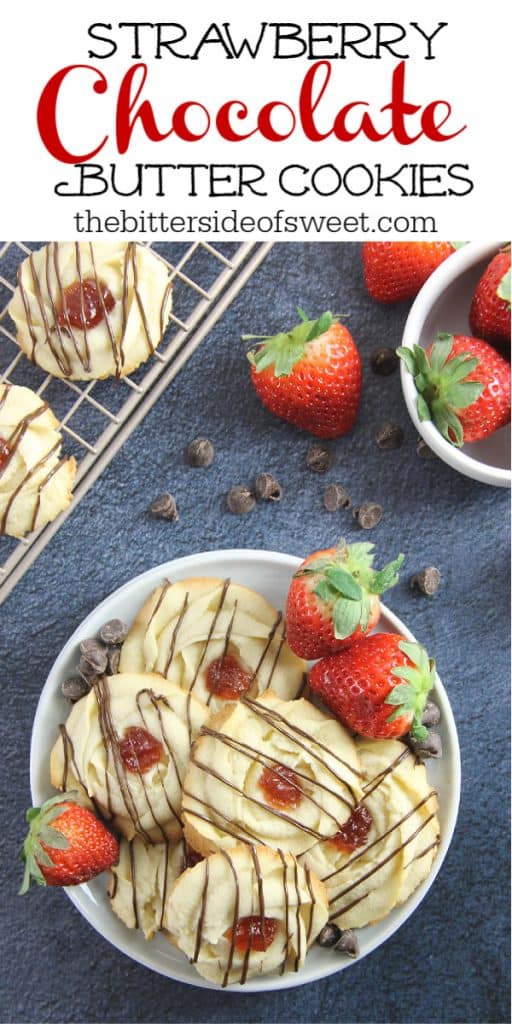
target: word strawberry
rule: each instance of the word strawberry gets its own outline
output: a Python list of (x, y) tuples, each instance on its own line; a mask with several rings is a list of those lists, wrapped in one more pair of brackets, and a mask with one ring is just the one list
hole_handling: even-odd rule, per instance
[(510, 245), (497, 254), (487, 267), (479, 281), (473, 296), (469, 318), (470, 327), (473, 334), (493, 344), (510, 346), (511, 332), (511, 260)]
[(334, 653), (360, 639), (376, 625), (380, 616), (380, 595), (398, 582), (398, 571), (404, 560), (403, 553), (378, 572), (373, 567), (373, 544), (365, 542), (348, 545), (342, 539), (337, 547), (315, 552), (304, 561), (295, 574), (289, 589), (286, 606), (287, 638), (288, 644), (299, 657), (311, 659)]
[(509, 422), (511, 417), (511, 365), (485, 341), (462, 335), (439, 334), (438, 339), (427, 351), (416, 345), (411, 349), (401, 347), (396, 351), (414, 378), (418, 392), (417, 411), (421, 421), (432, 420), (446, 440), (458, 447), (465, 443), (482, 440)]
[(367, 289), (372, 298), (385, 303), (393, 303), (414, 297), (431, 274), (441, 263), (459, 247), (462, 243), (438, 242), (369, 242), (363, 244), (362, 251), (364, 276)]
[(266, 337), (246, 336), (243, 340), (259, 339), (263, 343), (248, 353), (253, 386), (264, 405), (274, 414), (290, 423), (319, 437), (332, 438), (341, 436), (351, 429), (357, 416), (362, 384), (362, 367), (359, 352), (347, 328), (340, 324), (330, 312), (326, 312), (316, 320), (308, 320), (304, 311), (297, 309), (302, 322), (288, 332)]
[(75, 885), (89, 880), (117, 862), (119, 855), (119, 843), (101, 821), (87, 809), (73, 802), (77, 794), (73, 791), (50, 798), (39, 808), (32, 808), (27, 811), (26, 818), (30, 826), (29, 832), (24, 842), (21, 856), (26, 866), (20, 894), (24, 894), (28, 889), (32, 879), (40, 885)]
[(360, 735), (376, 739), (388, 739), (402, 736), (409, 731), (415, 739), (426, 739), (427, 731), (421, 720), (428, 694), (435, 682), (435, 665), (420, 644), (409, 642), (399, 635), (387, 633), (377, 633), (332, 656), (324, 658), (314, 666), (309, 676), (310, 688), (342, 723)]

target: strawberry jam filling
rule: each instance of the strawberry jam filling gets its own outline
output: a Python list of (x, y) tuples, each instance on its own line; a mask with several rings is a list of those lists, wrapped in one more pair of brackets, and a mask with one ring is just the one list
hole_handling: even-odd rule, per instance
[(299, 803), (303, 794), (297, 777), (291, 768), (277, 764), (274, 768), (267, 767), (262, 771), (258, 784), (265, 794), (268, 803), (277, 808), (295, 808)]
[(0, 469), (2, 469), (9, 457), (11, 453), (11, 449), (8, 443), (0, 437)]
[(276, 932), (278, 923), (277, 919), (257, 916), (248, 916), (239, 919), (234, 928), (227, 931), (224, 935), (230, 942), (234, 942), (235, 949), (240, 952), (246, 952), (249, 948), (256, 952), (264, 952), (273, 942)]
[(370, 813), (364, 804), (359, 804), (342, 827), (328, 842), (334, 843), (339, 850), (349, 853), (366, 844), (368, 836), (372, 823), (372, 818)]
[(225, 656), (215, 660), (209, 665), (206, 675), (206, 687), (214, 695), (229, 700), (235, 700), (242, 696), (249, 688), (252, 682), (252, 677), (234, 656), (227, 654)]
[(126, 729), (123, 738), (119, 743), (119, 750), (127, 771), (143, 774), (160, 761), (163, 754), (163, 747), (161, 742), (141, 727), (132, 726)]
[(107, 313), (113, 309), (116, 301), (104, 282), (89, 278), (82, 281), (75, 281), (64, 290), (62, 305), (57, 317), (59, 325), (65, 327), (70, 325), (77, 328), (93, 328), (102, 321)]

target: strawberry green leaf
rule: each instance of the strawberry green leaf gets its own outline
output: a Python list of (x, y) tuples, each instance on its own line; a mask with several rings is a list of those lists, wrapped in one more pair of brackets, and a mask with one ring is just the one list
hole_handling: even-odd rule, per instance
[(412, 719), (411, 732), (416, 738), (422, 738), (420, 734), (423, 729), (421, 720), (427, 697), (435, 681), (435, 663), (429, 659), (426, 650), (419, 644), (403, 640), (398, 644), (399, 648), (412, 664), (405, 664), (392, 669), (392, 674), (404, 681), (397, 684), (389, 693), (385, 699), (385, 703), (395, 708), (388, 720), (392, 721), (401, 715), (410, 715)]
[(370, 599), (366, 591), (363, 591), (363, 595), (361, 605), (362, 607), (361, 612), (360, 623), (359, 623), (361, 631), (364, 633), (367, 631), (369, 622), (371, 607)]
[(418, 394), (417, 399), (417, 410), (420, 422), (430, 421), (432, 417), (429, 407), (427, 403), (421, 394)]
[(334, 566), (326, 570), (326, 576), (329, 582), (341, 595), (351, 600), (360, 601), (362, 597), (362, 590), (360, 585), (352, 575), (344, 569), (339, 567)]
[(314, 589), (314, 593), (323, 601), (329, 603), (336, 599), (338, 595), (336, 591), (329, 583), (326, 579), (321, 579), (320, 581)]
[(339, 597), (334, 606), (333, 613), (334, 632), (337, 639), (345, 639), (351, 635), (359, 626), (362, 612), (361, 602), (347, 599), (343, 597)]
[(416, 372), (416, 363), (413, 351), (407, 347), (401, 346), (396, 349), (397, 355), (401, 358), (410, 374), (414, 376)]
[(56, 849), (67, 849), (69, 846), (69, 840), (62, 833), (48, 825), (43, 825), (40, 830), (39, 835), (42, 842), (46, 845)]
[(451, 241), (451, 245), (453, 249), (457, 251), (459, 249), (463, 247), (468, 243), (464, 241)]
[(379, 571), (375, 573), (370, 589), (372, 594), (380, 595), (392, 587), (395, 586), (399, 579), (398, 572), (404, 561), (404, 556), (401, 552), (395, 560), (391, 562)]
[(314, 322), (310, 332), (307, 338), (307, 342), (311, 341), (325, 333), (333, 324), (335, 320), (331, 312), (326, 312)]
[(446, 389), (444, 398), (455, 408), (460, 409), (467, 408), (480, 397), (484, 388), (484, 384), (477, 382), (466, 382), (450, 384)]
[(497, 294), (499, 298), (507, 302), (511, 306), (511, 269), (510, 267), (501, 280), (497, 289)]

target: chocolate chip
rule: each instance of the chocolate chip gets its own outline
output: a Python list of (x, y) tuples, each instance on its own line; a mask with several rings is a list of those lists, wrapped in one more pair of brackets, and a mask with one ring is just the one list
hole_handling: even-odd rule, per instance
[(195, 468), (205, 468), (210, 466), (214, 459), (214, 448), (210, 440), (206, 438), (198, 437), (193, 440), (187, 445), (185, 453), (189, 465)]
[(381, 376), (388, 376), (394, 372), (397, 368), (399, 361), (395, 350), (389, 347), (382, 347), (374, 350), (371, 356), (371, 367), (374, 372)]
[(306, 457), (306, 466), (312, 471), (319, 474), (324, 473), (331, 468), (333, 459), (331, 452), (325, 445), (314, 443), (309, 448)]
[(87, 676), (103, 674), (106, 670), (108, 657), (106, 647), (102, 642), (95, 639), (86, 639), (80, 643), (80, 651), (82, 656), (79, 662), (79, 671)]
[(323, 500), (325, 508), (331, 512), (337, 511), (341, 508), (349, 509), (352, 503), (350, 498), (343, 486), (334, 483), (327, 486), (324, 492)]
[(384, 451), (394, 450), (400, 447), (403, 443), (404, 437), (404, 433), (401, 427), (396, 424), (386, 421), (377, 430), (375, 434), (375, 440), (378, 448)]
[(425, 595), (430, 596), (436, 593), (439, 587), (441, 579), (441, 574), (438, 568), (432, 566), (428, 566), (416, 574), (411, 577), (410, 582), (411, 586), (419, 590)]
[(339, 939), (334, 946), (336, 950), (343, 953), (352, 958), (356, 958), (360, 952), (358, 939), (355, 933), (352, 929), (347, 929), (342, 931)]
[(342, 934), (340, 930), (335, 924), (328, 922), (321, 930), (318, 935), (316, 941), (321, 947), (330, 947), (334, 946)]
[(251, 511), (255, 505), (255, 497), (251, 490), (245, 485), (235, 485), (229, 492), (226, 499), (228, 508), (233, 514), (244, 515)]
[(114, 647), (109, 651), (108, 658), (108, 670), (110, 675), (116, 675), (119, 670), (119, 665), (121, 653), (119, 647)]
[(369, 501), (364, 503), (353, 511), (353, 515), (362, 529), (370, 529), (376, 526), (381, 521), (383, 514), (383, 509), (379, 504)]
[(179, 517), (175, 498), (169, 493), (164, 493), (156, 498), (152, 503), (149, 509), (150, 512), (153, 516), (171, 521), (178, 521)]
[(266, 501), (279, 501), (282, 496), (282, 488), (278, 481), (269, 473), (261, 473), (256, 477), (254, 487), (255, 498)]
[(440, 722), (441, 714), (439, 707), (434, 701), (427, 700), (422, 716), (421, 722), (425, 726), (431, 726), (436, 725)]
[(418, 444), (417, 442), (416, 452), (419, 457), (426, 460), (429, 460), (437, 458), (436, 454), (433, 452), (423, 439), (419, 439)]
[(68, 700), (74, 704), (90, 691), (90, 685), (86, 679), (82, 676), (74, 676), (66, 678), (61, 686), (62, 695)]
[(108, 621), (102, 626), (99, 633), (101, 640), (107, 644), (116, 645), (121, 645), (128, 633), (128, 626), (123, 620), (116, 618)]
[(410, 739), (410, 745), (415, 754), (422, 759), (431, 758), (440, 758), (442, 755), (442, 748), (441, 739), (438, 733), (429, 729), (428, 736), (423, 740), (417, 740), (412, 737)]

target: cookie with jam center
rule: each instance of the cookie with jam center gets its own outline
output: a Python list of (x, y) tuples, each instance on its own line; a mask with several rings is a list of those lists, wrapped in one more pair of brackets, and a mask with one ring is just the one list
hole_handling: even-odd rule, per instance
[[(50, 767), (52, 785), (61, 790), (78, 789), (104, 819), (129, 840), (136, 835), (149, 844), (178, 840), (182, 834), (181, 823), (182, 786), (186, 773), (192, 742), (209, 714), (201, 703), (190, 698), (177, 687), (159, 675), (147, 673), (96, 677), (89, 693), (74, 705), (51, 752)], [(190, 729), (185, 724), (185, 706), (188, 702)]]
[(112, 376), (123, 377), (132, 372), (155, 352), (165, 332), (172, 306), (172, 288), (167, 265), (156, 253), (139, 243), (119, 240), (113, 242), (52, 242), (28, 256), (18, 268), (18, 284), (8, 310), (16, 328), (16, 340), (29, 359), (53, 376), (75, 380), (93, 380)]
[(172, 942), (184, 952), (202, 976), (222, 987), (273, 971), (299, 970), (303, 965), (307, 950), (327, 920), (327, 901), (324, 887), (308, 868), (300, 865), (293, 856), (258, 845), (239, 845), (233, 849), (213, 854), (182, 874), (172, 888), (168, 897), (167, 914)]
[(399, 741), (360, 739), (356, 743), (364, 778), (362, 799), (353, 819), (338, 836), (313, 846), (300, 858), (325, 882), (330, 902), (330, 919), (342, 929), (357, 928), (380, 921), (396, 906), (404, 902), (429, 874), (437, 851), (440, 829), (437, 813), (437, 796), (428, 781), (426, 769), (407, 746)]
[(69, 506), (72, 499), (72, 487), (76, 472), (76, 460), (72, 457), (61, 458), (62, 438), (57, 420), (46, 402), (29, 388), (5, 383), (0, 385), (0, 533), (20, 538), (30, 531), (43, 527)]

